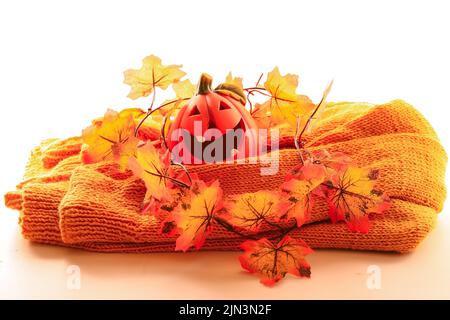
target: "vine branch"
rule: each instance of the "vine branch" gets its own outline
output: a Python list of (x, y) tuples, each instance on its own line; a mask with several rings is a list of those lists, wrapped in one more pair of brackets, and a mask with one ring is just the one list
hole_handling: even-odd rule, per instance
[[(241, 237), (241, 238), (253, 240), (259, 240), (260, 238), (258, 233), (244, 233), (239, 230), (234, 226), (224, 219), (217, 216), (213, 218), (218, 224), (226, 229), (226, 230), (231, 232)], [(294, 224), (286, 228), (284, 228), (281, 226), (273, 224), (268, 224), (270, 225), (278, 228), (279, 234), (269, 239), (272, 240), (281, 239), (289, 233), (294, 230), (297, 229), (297, 224), (295, 221)], [(267, 222), (269, 221), (265, 220), (263, 221)]]
[[(152, 102), (145, 116), (141, 120), (137, 126), (135, 130), (135, 136), (139, 135), (138, 134), (139, 129), (148, 118), (150, 116), (155, 112), (167, 106), (180, 101), (185, 101), (191, 99), (189, 98), (180, 98), (178, 99), (171, 100), (167, 102), (166, 102), (154, 109), (153, 110), (154, 99), (152, 99)], [(155, 93), (156, 89), (154, 92), (154, 97), (155, 95)]]

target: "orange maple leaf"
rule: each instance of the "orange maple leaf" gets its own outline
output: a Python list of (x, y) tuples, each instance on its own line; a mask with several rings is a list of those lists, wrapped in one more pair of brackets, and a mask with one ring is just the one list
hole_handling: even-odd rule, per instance
[(358, 231), (362, 233), (367, 233), (369, 228), (369, 213), (383, 213), (390, 205), (389, 197), (375, 188), (376, 180), (378, 176), (378, 170), (373, 170), (350, 167), (342, 172), (335, 174), (330, 180), (325, 183), (325, 192), (330, 210), (329, 214), (333, 222), (344, 220), (352, 231)]
[(182, 230), (180, 235), (176, 241), (176, 246), (175, 250), (179, 250), (186, 251), (193, 246), (198, 249), (203, 245), (213, 226), (214, 219), (220, 212), (223, 207), (222, 198), (222, 191), (217, 180), (209, 185), (200, 180), (193, 182), (191, 189), (191, 195), (189, 201), (184, 201), (173, 211), (173, 218), (178, 228)]
[(259, 230), (262, 224), (265, 222), (270, 224), (278, 216), (278, 212), (276, 210), (279, 199), (278, 193), (262, 190), (257, 192), (241, 194), (236, 196), (230, 197), (226, 205), (228, 214), (227, 220), (233, 225), (250, 230), (255, 231)]
[(83, 130), (82, 135), (83, 142), (85, 146), (82, 152), (82, 161), (85, 163), (95, 163), (101, 161), (115, 160), (122, 168), (126, 168), (128, 158), (134, 154), (138, 143), (138, 139), (134, 137), (135, 125), (134, 118), (130, 115), (121, 115), (117, 112), (109, 109), (103, 118), (94, 121), (92, 125)]
[(168, 86), (180, 80), (186, 73), (181, 70), (182, 65), (171, 65), (165, 66), (161, 64), (161, 59), (153, 55), (151, 55), (143, 59), (141, 69), (131, 69), (124, 72), (124, 83), (130, 85), (131, 89), (128, 98), (135, 99), (147, 96), (152, 93), (155, 88), (158, 87), (162, 89), (167, 89)]
[(314, 196), (313, 191), (326, 179), (326, 170), (324, 166), (310, 162), (305, 162), (300, 169), (295, 169), (294, 172), (286, 177), (287, 181), (282, 184), (281, 188), (284, 200), (279, 202), (278, 210), (281, 217), (286, 216), (286, 218), (296, 218), (297, 226), (299, 227), (309, 220), (314, 201)]
[(310, 277), (310, 266), (304, 257), (314, 251), (301, 239), (294, 239), (286, 235), (282, 240), (275, 244), (264, 238), (256, 241), (250, 240), (244, 242), (241, 247), (245, 252), (239, 258), (242, 267), (251, 273), (257, 273), (261, 278), (261, 283), (271, 286), (283, 278), (288, 273), (301, 277)]
[(352, 159), (347, 155), (341, 152), (331, 152), (331, 153), (326, 150), (320, 150), (311, 153), (311, 157), (310, 161), (315, 164), (319, 164), (325, 167), (327, 174), (331, 174), (342, 171), (349, 167), (352, 163)]

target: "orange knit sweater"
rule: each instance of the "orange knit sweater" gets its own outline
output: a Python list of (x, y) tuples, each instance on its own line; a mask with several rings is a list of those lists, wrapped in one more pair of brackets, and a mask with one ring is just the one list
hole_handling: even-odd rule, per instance
[[(386, 104), (373, 106), (365, 103), (329, 103), (314, 128), (305, 139), (310, 150), (322, 149), (345, 152), (361, 167), (374, 167), (380, 169), (379, 188), (387, 193), (392, 200), (392, 205), (384, 215), (374, 217), (368, 234), (353, 233), (342, 223), (333, 224), (329, 222), (326, 205), (318, 203), (314, 209), (311, 222), (291, 235), (303, 238), (312, 248), (338, 248), (406, 252), (414, 249), (435, 224), (437, 213), (441, 211), (446, 195), (444, 179), (447, 156), (431, 126), (414, 108), (402, 101), (397, 100)], [(20, 223), (24, 237), (32, 241), (107, 252), (145, 252), (170, 251), (174, 250), (175, 238), (159, 234), (159, 226), (152, 216), (140, 214), (145, 187), (142, 181), (128, 172), (120, 172), (113, 163), (81, 164), (80, 160), (81, 138), (75, 137), (64, 140), (47, 140), (34, 150), (28, 164), (23, 182), (18, 185), (17, 190), (5, 194), (5, 202), (8, 207), (20, 210)], [(280, 159), (279, 174), (272, 176), (260, 176), (260, 164), (238, 164), (199, 165), (189, 167), (189, 171), (197, 174), (204, 180), (219, 179), (225, 195), (268, 189), (277, 189), (287, 173), (298, 161), (292, 138), (286, 137), (281, 140), (279, 153)], [(204, 249), (235, 250), (242, 239), (218, 226), (205, 243)]]

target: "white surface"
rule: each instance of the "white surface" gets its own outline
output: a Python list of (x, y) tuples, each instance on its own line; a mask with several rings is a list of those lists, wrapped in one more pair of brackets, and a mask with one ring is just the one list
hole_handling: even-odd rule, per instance
[[(272, 288), (268, 288), (259, 283), (258, 279), (242, 270), (237, 259), (239, 252), (218, 252), (143, 254), (105, 254), (34, 244), (22, 239), (19, 234), (15, 214), (2, 210), (0, 236), (1, 245), (0, 268), (0, 298), (13, 299), (200, 299), (439, 299), (450, 299), (450, 287), (449, 260), (450, 244), (447, 231), (450, 227), (449, 215), (442, 215), (437, 228), (428, 237), (415, 252), (403, 255), (383, 253), (328, 250), (318, 250), (307, 259), (312, 264), (312, 279), (297, 279), (290, 276)], [(380, 273), (380, 288), (369, 289), (367, 285), (371, 278), (370, 266), (378, 266)], [(73, 280), (70, 266), (77, 266), (80, 271), (80, 289), (72, 289)]]
[[(329, 100), (365, 101), (380, 103), (400, 97), (416, 106), (434, 126), (445, 147), (449, 151), (448, 120), (448, 78), (450, 73), (448, 32), (450, 28), (448, 1), (317, 1), (306, 3), (298, 1), (187, 1), (44, 1), (1, 1), (0, 6), (0, 98), (2, 147), (0, 189), (3, 194), (19, 182), (30, 150), (43, 138), (75, 135), (94, 118), (103, 114), (107, 107), (118, 109), (132, 106), (147, 107), (148, 99), (130, 100), (126, 98), (128, 87), (122, 84), (124, 70), (139, 66), (142, 58), (152, 53), (161, 57), (164, 63), (183, 64), (191, 80), (195, 81), (201, 72), (212, 73), (218, 81), (231, 70), (251, 83), (278, 64), (282, 72), (300, 73), (300, 91), (317, 100), (326, 83), (334, 77), (335, 84)], [(17, 213), (2, 207), (0, 214), (0, 298), (433, 298), (450, 298), (449, 258), (450, 240), (446, 233), (450, 223), (448, 208), (444, 209), (437, 228), (414, 253), (402, 256), (397, 255), (340, 251), (317, 251), (310, 259), (314, 273), (311, 280), (289, 280), (272, 289), (266, 289), (254, 278), (241, 273), (236, 253), (163, 254), (136, 255), (100, 254), (31, 244), (20, 238), (17, 222)], [(381, 290), (368, 290), (366, 268), (374, 264), (381, 267), (382, 285)], [(69, 265), (79, 265), (81, 272), (81, 290), (68, 290), (66, 269)], [(160, 95), (161, 101), (168, 96)]]

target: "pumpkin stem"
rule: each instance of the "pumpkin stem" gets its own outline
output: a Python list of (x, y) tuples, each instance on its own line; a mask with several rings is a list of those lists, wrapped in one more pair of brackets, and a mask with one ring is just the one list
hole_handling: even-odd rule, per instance
[(200, 81), (199, 81), (197, 94), (203, 95), (207, 94), (212, 91), (211, 87), (212, 83), (212, 79), (213, 80), (211, 76), (205, 73), (203, 73), (200, 78)]

